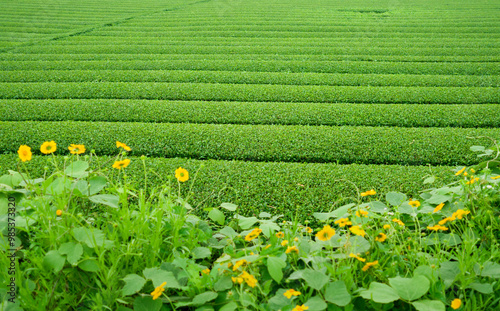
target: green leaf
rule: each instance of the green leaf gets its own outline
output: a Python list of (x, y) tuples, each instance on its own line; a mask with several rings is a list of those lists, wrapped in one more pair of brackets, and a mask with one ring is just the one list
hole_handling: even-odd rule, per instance
[(162, 300), (158, 299), (157, 300), (153, 300), (151, 296), (139, 296), (135, 298), (134, 303), (134, 311), (159, 311), (161, 308), (163, 304)]
[(78, 180), (75, 185), (74, 183), (75, 193), (79, 193), (79, 195), (86, 196), (88, 195), (88, 184), (86, 180), (79, 180)]
[(265, 212), (261, 212), (258, 216), (260, 218), (270, 218), (273, 216), (269, 213)]
[(495, 278), (500, 278), (500, 264), (493, 262), (486, 262), (483, 267), (482, 271), (481, 272), (481, 276), (483, 276)]
[(278, 283), (280, 283), (283, 277), (283, 274), (282, 269), (286, 267), (286, 262), (283, 260), (277, 257), (268, 257), (267, 262), (267, 266), (269, 273), (274, 280)]
[(485, 147), (483, 146), (471, 146), (470, 149), (471, 151), (476, 152), (481, 152), (485, 150)]
[(389, 283), (392, 287), (402, 299), (412, 301), (420, 298), (428, 292), (430, 287), (430, 281), (426, 277), (421, 275), (417, 275), (412, 278), (403, 278), (398, 276), (394, 278), (389, 278)]
[(238, 215), (234, 217), (238, 219), (239, 226), (244, 230), (248, 229), (254, 225), (259, 220), (255, 217), (246, 217), (239, 215)]
[(435, 194), (430, 198), (426, 200), (426, 201), (431, 204), (440, 204), (448, 201), (452, 199), (452, 196), (450, 195), (445, 195)]
[(115, 195), (109, 194), (103, 194), (99, 195), (96, 195), (89, 197), (89, 200), (93, 202), (98, 204), (102, 204), (115, 208), (119, 208), (119, 197)]
[(66, 256), (67, 261), (72, 265), (76, 265), (78, 261), (81, 257), (83, 253), (83, 248), (81, 244), (79, 243), (72, 242), (68, 242), (61, 245), (59, 249), (59, 253)]
[(48, 252), (45, 256), (43, 260), (43, 264), (45, 267), (53, 269), (55, 273), (59, 272), (64, 266), (66, 260), (64, 256), (61, 255), (58, 251), (54, 250)]
[(467, 288), (473, 289), (481, 293), (486, 294), (492, 294), (493, 292), (493, 285), (489, 283), (476, 283), (478, 282), (469, 284)]
[(195, 305), (202, 305), (210, 301), (215, 299), (218, 295), (216, 292), (209, 291), (196, 295), (193, 299), (192, 304)]
[(378, 303), (389, 303), (397, 300), (400, 298), (394, 289), (389, 286), (385, 284), (376, 282), (372, 282), (369, 287), (369, 289), (361, 292), (360, 293), (361, 296), (366, 299), (370, 299)]
[(330, 283), (327, 285), (325, 293), (325, 299), (329, 302), (333, 303), (341, 307), (343, 307), (347, 305), (351, 302), (351, 296), (347, 290), (346, 286), (344, 281), (335, 281), (337, 282)]
[(407, 196), (405, 194), (397, 192), (390, 192), (386, 194), (386, 201), (390, 204), (394, 206), (398, 206), (402, 204), (403, 202), (407, 200)]
[(123, 287), (122, 292), (123, 296), (128, 296), (133, 294), (141, 290), (146, 282), (146, 280), (140, 276), (136, 274), (129, 274), (123, 278), (124, 283), (125, 281), (125, 286)]
[(454, 281), (455, 279), (460, 273), (459, 262), (454, 262), (449, 261), (445, 262), (442, 262), (439, 270), (440, 276), (444, 283), (446, 288), (450, 287)]
[(328, 282), (329, 278), (328, 276), (321, 272), (316, 270), (306, 269), (305, 269), (302, 277), (306, 282), (309, 286), (319, 291)]
[(233, 286), (233, 284), (231, 276), (227, 275), (222, 277), (214, 284), (214, 290), (219, 292), (222, 291), (231, 289)]
[(220, 308), (219, 311), (233, 311), (237, 309), (238, 307), (237, 303), (233, 301), (225, 305)]
[(412, 302), (412, 304), (416, 309), (418, 311), (445, 311), (445, 306), (441, 301), (437, 300), (420, 300), (418, 301)]
[(65, 192), (69, 192), (70, 188), (71, 189), (72, 185), (71, 181), (68, 179), (63, 177), (59, 177), (54, 180), (46, 189), (46, 194), (52, 195), (54, 196), (58, 196)]
[(99, 271), (99, 267), (96, 260), (92, 259), (86, 259), (79, 263), (78, 266), (81, 269), (88, 272), (95, 272)]
[(156, 267), (152, 268), (148, 268), (144, 269), (143, 273), (146, 278), (152, 280), (154, 287), (156, 287), (160, 286), (163, 282), (167, 282), (166, 287), (169, 288), (181, 288), (181, 287), (177, 280), (172, 272), (163, 270)]
[(346, 252), (347, 254), (352, 253), (356, 254), (359, 253), (364, 253), (368, 251), (371, 247), (371, 243), (361, 236), (355, 236), (351, 237), (349, 239), (343, 235), (342, 239), (342, 243), (346, 248)]
[(273, 231), (279, 231), (280, 229), (280, 227), (276, 224), (273, 222), (267, 221), (266, 219), (265, 223), (261, 224), (259, 227), (260, 230), (261, 228), (263, 235), (264, 235), (269, 238), (272, 235)]
[(193, 258), (196, 259), (200, 259), (209, 257), (211, 254), (211, 252), (209, 248), (203, 247), (197, 247), (192, 250)]
[(315, 296), (308, 299), (308, 301), (303, 304), (308, 307), (309, 307), (308, 311), (319, 311), (324, 310), (327, 308), (327, 304), (326, 303), (322, 298), (318, 296)]
[(235, 238), (238, 234), (234, 229), (228, 226), (227, 226), (220, 230), (220, 233), (225, 235), (226, 236), (230, 238)]
[(218, 208), (214, 208), (208, 213), (208, 217), (219, 224), (220, 225), (224, 225), (225, 221), (225, 217), (224, 213), (217, 209)]
[(431, 184), (435, 182), (436, 178), (435, 176), (429, 176), (431, 177), (427, 177), (423, 182), (423, 184)]
[(313, 217), (317, 218), (319, 220), (324, 221), (329, 219), (330, 218), (339, 218), (344, 216), (348, 211), (351, 207), (355, 206), (354, 202), (346, 205), (342, 206), (335, 210), (329, 213), (313, 213)]
[(286, 306), (290, 305), (291, 301), (295, 299), (296, 297), (294, 296), (293, 295), (291, 299), (289, 299), (283, 294), (287, 291), (286, 290), (281, 288), (277, 290), (276, 295), (271, 298), (268, 300), (268, 304), (272, 311), (273, 310), (278, 310), (282, 309)]
[(67, 176), (73, 177), (76, 178), (80, 178), (88, 176), (88, 172), (85, 171), (89, 168), (89, 164), (85, 161), (76, 161), (67, 166), (64, 172)]
[(233, 212), (236, 211), (237, 207), (237, 205), (230, 203), (223, 203), (219, 206)]
[(73, 229), (73, 235), (76, 240), (80, 242), (85, 243), (91, 248), (94, 248), (98, 246), (101, 247), (104, 245), (104, 239), (105, 237), (102, 231), (98, 229), (93, 229), (95, 228), (90, 229), (82, 227), (78, 227)]
[(107, 180), (105, 177), (101, 176), (93, 176), (95, 177), (91, 177), (88, 182), (90, 187), (88, 196), (89, 195), (93, 195), (101, 191), (107, 184)]
[(367, 204), (370, 208), (370, 211), (383, 214), (389, 210), (387, 206), (383, 203), (379, 201), (373, 201)]

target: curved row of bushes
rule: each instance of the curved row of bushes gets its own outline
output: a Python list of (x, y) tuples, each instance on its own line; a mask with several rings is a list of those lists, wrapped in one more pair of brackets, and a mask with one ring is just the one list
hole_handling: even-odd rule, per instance
[(499, 104), (468, 105), (414, 104), (345, 104), (262, 102), (228, 102), (182, 101), (96, 99), (48, 99), (44, 100), (0, 100), (0, 120), (9, 121), (68, 121), (139, 122), (237, 124), (323, 125), (340, 126), (344, 125), (359, 126), (435, 127), (461, 127), (465, 128), (482, 127), (500, 128)]

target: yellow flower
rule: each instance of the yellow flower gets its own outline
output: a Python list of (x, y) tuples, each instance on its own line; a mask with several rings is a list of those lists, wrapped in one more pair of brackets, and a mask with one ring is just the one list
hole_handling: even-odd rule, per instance
[(210, 269), (208, 268), (201, 271), (203, 272), (201, 273), (205, 274), (209, 274), (210, 273)]
[(298, 236), (297, 238), (296, 236), (294, 239), (295, 242), (298, 242), (299, 240)]
[(383, 227), (383, 229), (389, 229), (392, 227), (388, 224), (385, 224)]
[(57, 210), (56, 213), (57, 216), (61, 216), (62, 214), (62, 210)]
[(433, 211), (433, 213), (439, 212), (444, 206), (444, 203), (440, 203), (440, 204), (436, 206), (436, 207)]
[(475, 173), (476, 172), (472, 167), (470, 170), (471, 173)]
[(465, 183), (468, 185), (472, 184), (477, 181), (479, 180), (479, 178), (475, 178), (472, 176), (470, 180), (467, 182)]
[(127, 151), (131, 151), (131, 148), (125, 144), (118, 141), (116, 141), (116, 147), (118, 148), (122, 147), (123, 149)]
[(228, 262), (227, 266), (229, 269), (232, 265), (232, 263), (230, 262)]
[(335, 230), (330, 227), (329, 225), (325, 225), (321, 231), (320, 231), (316, 234), (316, 238), (322, 241), (326, 241), (331, 239), (335, 234)]
[(271, 244), (269, 244), (265, 246), (264, 249), (269, 249), (267, 248), (271, 247)]
[(281, 246), (286, 246), (288, 244), (288, 240), (285, 240), (281, 242)]
[(369, 268), (378, 264), (378, 259), (377, 261), (371, 262), (366, 263), (364, 267), (363, 266), (362, 271), (367, 271)]
[(289, 254), (287, 253), (296, 252), (298, 255), (299, 251), (298, 248), (295, 246), (291, 246), (293, 247), (287, 247), (287, 251), (286, 249), (285, 253)]
[(71, 144), (68, 148), (71, 154), (81, 154), (85, 152), (86, 150), (84, 145), (82, 144)]
[(310, 308), (304, 305), (301, 306), (297, 305), (296, 306), (293, 310), (292, 308), (292, 311), (302, 311), (307, 310)]
[(459, 308), (460, 308), (460, 307), (462, 303), (460, 299), (458, 298), (457, 298), (453, 300), (451, 304), (451, 307), (455, 310)]
[[(337, 220), (333, 223), (336, 224), (340, 225), (339, 226), (339, 227), (343, 227), (348, 225), (352, 225), (352, 222), (347, 218), (341, 218)], [(368, 213), (367, 211), (366, 213)]]
[(130, 164), (131, 160), (129, 159), (125, 159), (121, 161), (115, 161), (112, 167), (121, 170), (123, 168), (125, 168)]
[(356, 211), (356, 216), (361, 217), (367, 217), (368, 213), (369, 212), (362, 210)]
[(305, 229), (307, 233), (312, 233), (313, 232), (312, 228), (308, 227), (305, 228)]
[(455, 176), (457, 176), (461, 174), (465, 171), (466, 167), (463, 167), (462, 169), (455, 173)]
[(243, 281), (243, 278), (239, 277), (232, 277), (232, 281), (235, 283), (239, 283), (239, 284), (243, 283), (244, 279)]
[(454, 213), (453, 212), (452, 217), (455, 217), (460, 220), (462, 219), (464, 215), (466, 215), (470, 213), (469, 211), (465, 211), (465, 210), (460, 209), (458, 210)]
[(379, 233), (377, 237), (376, 236), (375, 241), (383, 242), (385, 241), (387, 237), (386, 234), (383, 233)]
[(258, 281), (257, 282), (256, 278), (245, 271), (243, 271), (241, 275), (240, 275), (247, 284), (248, 285), (253, 288), (254, 287), (256, 286)]
[(155, 288), (155, 290), (150, 294), (153, 296), (153, 300), (155, 300), (160, 297), (163, 292), (165, 291), (164, 286), (168, 283), (164, 282), (159, 286)]
[(175, 172), (175, 177), (179, 180), (177, 181), (183, 182), (187, 181), (189, 179), (189, 175), (188, 171), (184, 169), (181, 167), (179, 167)]
[(421, 205), (419, 201), (417, 200), (413, 201), (415, 200), (410, 199), (409, 203), (408, 204), (413, 207), (416, 208), (417, 208)]
[(53, 141), (49, 141), (51, 142), (44, 142), (41, 146), (40, 151), (45, 154), (50, 154), (56, 151), (56, 143)]
[(392, 221), (397, 223), (401, 226), (402, 226), (406, 225), (400, 220), (396, 218), (395, 217)]
[(367, 259), (358, 256), (352, 253), (350, 253), (349, 257), (354, 258), (355, 258), (360, 261), (363, 262), (367, 261), (365, 260)]
[(495, 180), (500, 178), (500, 175), (498, 175), (494, 177), (491, 177), (491, 179)]
[(289, 299), (293, 296), (297, 296), (301, 295), (301, 292), (297, 291), (294, 290), (294, 289), (291, 289), (287, 290), (284, 294), (284, 296), (288, 298)]
[(465, 172), (463, 172), (463, 176), (468, 176), (468, 174), (465, 170)]
[(246, 234), (245, 240), (247, 241), (251, 241), (259, 236), (259, 235), (262, 231), (262, 230), (258, 228), (254, 228), (247, 236)]
[(369, 190), (371, 191), (367, 191), (360, 194), (361, 196), (365, 196), (374, 195), (376, 194), (376, 191), (373, 189)]
[(25, 145), (21, 145), (19, 149), (18, 148), (18, 153), (20, 158), (23, 162), (31, 160), (32, 156), (31, 148), (29, 146)]
[(453, 216), (451, 217), (447, 217), (438, 222), (439, 225), (443, 225), (447, 223), (448, 221), (452, 221), (456, 219), (457, 218)]
[(441, 230), (443, 231), (447, 231), (448, 229), (449, 228), (440, 225), (437, 225), (433, 226), (428, 226), (427, 229), (435, 231)]
[(276, 237), (280, 238), (284, 238), (284, 233), (283, 232), (279, 232), (275, 234), (276, 236)]
[(353, 226), (348, 229), (352, 232), (352, 233), (356, 235), (362, 236), (364, 237), (366, 233), (366, 232), (359, 227), (361, 226)]
[(244, 259), (237, 261), (234, 266), (233, 269), (233, 271), (235, 271), (241, 266), (244, 264), (245, 264), (248, 262)]

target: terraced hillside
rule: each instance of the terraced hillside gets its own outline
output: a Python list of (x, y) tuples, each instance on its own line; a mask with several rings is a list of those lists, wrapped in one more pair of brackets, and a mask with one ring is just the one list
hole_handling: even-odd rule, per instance
[[(55, 140), (59, 145), (58, 155), (66, 154), (68, 144), (81, 143), (105, 157), (116, 153), (115, 140), (123, 141), (133, 148), (131, 156), (149, 155), (148, 165), (157, 175), (151, 175), (151, 181), (158, 182), (180, 165), (193, 173), (203, 164), (193, 189), (195, 204), (214, 204), (225, 201), (235, 202), (250, 210), (308, 213), (329, 208), (339, 199), (356, 194), (350, 180), (363, 190), (375, 189), (380, 193), (396, 189), (416, 196), (426, 175), (436, 175), (446, 182), (452, 180), (451, 168), (475, 163), (476, 157), (468, 149), (479, 141), (468, 140), (466, 136), (487, 136), (500, 138), (500, 7), (497, 1), (429, 0), (372, 1), (224, 0), (113, 1), (29, 1), (2, 1), (0, 9), (0, 169), (16, 168), (16, 149), (23, 143), (35, 149), (45, 140)], [(28, 166), (42, 173), (46, 160), (37, 156)], [(143, 167), (138, 158), (129, 168), (140, 173)]]

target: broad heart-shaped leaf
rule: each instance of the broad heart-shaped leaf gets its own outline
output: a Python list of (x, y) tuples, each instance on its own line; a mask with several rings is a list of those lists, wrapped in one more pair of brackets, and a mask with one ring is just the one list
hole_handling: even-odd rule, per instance
[(313, 213), (313, 217), (317, 218), (318, 220), (323, 221), (327, 220), (330, 218), (338, 218), (342, 217), (347, 213), (348, 213), (349, 208), (350, 208), (356, 205), (353, 203), (351, 203), (346, 205), (342, 206), (335, 210), (329, 213)]
[(269, 273), (274, 280), (278, 283), (280, 283), (283, 277), (283, 273), (282, 270), (285, 266), (286, 268), (286, 263), (284, 260), (277, 257), (273, 257), (269, 256), (267, 260), (267, 266)]
[(87, 196), (88, 194), (88, 189), (89, 189), (87, 181), (82, 179), (83, 180), (78, 180), (74, 185), (74, 193), (83, 196)]
[(73, 177), (76, 178), (80, 178), (88, 176), (88, 172), (85, 171), (89, 168), (89, 164), (85, 161), (76, 161), (67, 166), (64, 172), (67, 176)]
[(234, 229), (228, 226), (227, 226), (220, 230), (220, 233), (230, 238), (235, 238), (238, 234)]
[(135, 298), (134, 303), (134, 311), (159, 311), (161, 308), (163, 304), (162, 300), (158, 299), (154, 300), (153, 301), (152, 296), (139, 296)]
[(283, 294), (287, 291), (286, 290), (281, 288), (277, 290), (276, 295), (271, 298), (268, 300), (268, 304), (272, 311), (273, 310), (278, 310), (282, 309), (286, 306), (287, 306), (291, 305), (292, 301), (293, 300), (297, 298), (293, 295), (290, 300)]
[(98, 229), (93, 229), (95, 228), (90, 229), (82, 227), (78, 227), (73, 229), (73, 235), (77, 241), (84, 243), (86, 243), (89, 247), (94, 248), (98, 246), (100, 247), (104, 245), (104, 239), (105, 237), (102, 231)]
[(86, 259), (79, 263), (78, 266), (81, 269), (88, 272), (95, 272), (99, 271), (99, 267), (96, 260), (92, 259)]
[(72, 185), (71, 181), (68, 178), (60, 177), (54, 180), (46, 189), (46, 194), (55, 196), (59, 195), (68, 190), (71, 189)]
[(309, 286), (319, 291), (320, 290), (322, 289), (324, 285), (328, 282), (329, 278), (329, 277), (322, 272), (316, 270), (306, 269), (305, 269), (303, 273), (302, 277), (306, 282)]
[(140, 276), (136, 274), (129, 274), (123, 278), (124, 283), (125, 281), (125, 286), (123, 287), (122, 292), (123, 296), (126, 296), (131, 295), (141, 290), (146, 282), (146, 280)]
[(216, 208), (214, 208), (208, 213), (208, 217), (220, 225), (224, 225), (225, 221), (225, 215), (221, 211)]
[(48, 252), (45, 256), (43, 260), (43, 264), (45, 267), (53, 269), (55, 273), (59, 272), (64, 266), (66, 260), (64, 256), (62, 256), (57, 250), (53, 250)]
[(239, 219), (238, 223), (240, 227), (244, 230), (248, 229), (254, 225), (259, 220), (255, 217), (245, 217), (240, 215), (236, 215), (235, 218)]
[(237, 309), (238, 307), (237, 303), (233, 301), (226, 304), (219, 309), (219, 311), (233, 311)]
[(72, 242), (68, 242), (61, 245), (59, 249), (59, 253), (66, 256), (67, 261), (72, 265), (76, 265), (78, 261), (81, 257), (83, 253), (83, 248), (81, 244), (79, 243)]
[(412, 304), (416, 309), (418, 311), (445, 311), (445, 306), (441, 301), (437, 300), (420, 300), (418, 301), (412, 302)]
[(103, 194), (99, 195), (96, 195), (89, 197), (89, 201), (90, 200), (95, 203), (102, 204), (115, 208), (119, 208), (119, 197), (115, 195), (109, 194)]
[(370, 249), (371, 248), (371, 244), (366, 239), (361, 236), (350, 236), (352, 237), (348, 238), (345, 236), (342, 237), (342, 242), (341, 242), (346, 248), (346, 253), (353, 253), (355, 254), (360, 253), (364, 253)]
[(172, 272), (163, 270), (156, 267), (152, 268), (148, 268), (144, 269), (143, 273), (146, 278), (147, 279), (151, 279), (153, 283), (154, 287), (156, 287), (160, 286), (163, 282), (167, 282), (166, 287), (175, 288), (179, 288), (181, 287), (177, 280)]
[(481, 276), (496, 278), (500, 278), (500, 264), (493, 262), (487, 262), (483, 265), (483, 269), (481, 272)]
[(263, 221), (261, 222), (263, 222), (259, 227), (260, 230), (261, 228), (263, 235), (264, 235), (268, 238), (272, 235), (273, 231), (279, 231), (280, 229), (280, 227), (275, 223), (271, 221), (267, 220)]
[(214, 285), (214, 290), (217, 291), (221, 291), (228, 290), (233, 287), (233, 284), (231, 276), (227, 275), (226, 276), (222, 276)]
[(193, 298), (192, 304), (196, 306), (197, 305), (202, 305), (210, 301), (215, 299), (218, 295), (216, 292), (208, 291), (197, 295)]
[(386, 194), (386, 201), (390, 204), (394, 206), (398, 206), (402, 204), (403, 202), (407, 200), (407, 196), (405, 194), (397, 192), (390, 192)]
[(394, 289), (389, 286), (385, 284), (376, 282), (372, 282), (369, 287), (369, 289), (361, 292), (360, 294), (363, 298), (372, 300), (378, 303), (389, 303), (397, 300), (400, 298)]
[(373, 201), (367, 204), (370, 208), (370, 211), (378, 213), (383, 214), (389, 210), (387, 206), (383, 203), (379, 201)]
[(192, 254), (194, 259), (200, 259), (209, 257), (211, 254), (211, 252), (209, 248), (203, 247), (197, 247), (192, 250)]
[(230, 211), (236, 211), (237, 207), (237, 205), (230, 203), (223, 203), (219, 206), (226, 209)]
[(303, 304), (308, 307), (310, 307), (306, 310), (311, 311), (319, 311), (324, 310), (327, 308), (327, 304), (326, 303), (321, 297), (317, 296), (313, 296), (306, 302)]
[(412, 301), (420, 298), (427, 293), (430, 287), (430, 282), (425, 276), (417, 275), (412, 278), (403, 278), (398, 276), (394, 278), (389, 278), (389, 283), (401, 298), (408, 301)]
[(352, 298), (347, 289), (344, 281), (335, 281), (337, 282), (330, 283), (327, 285), (325, 293), (325, 299), (329, 302), (333, 303), (341, 307), (343, 307), (350, 303)]
[(88, 195), (93, 195), (101, 191), (107, 184), (107, 180), (105, 177), (101, 176), (93, 176), (95, 177), (91, 177), (88, 182), (90, 187)]
[(481, 293), (486, 294), (492, 294), (493, 292), (493, 285), (489, 283), (472, 283), (468, 285), (467, 288), (473, 289)]
[(440, 204), (448, 201), (452, 199), (452, 196), (450, 195), (445, 195), (435, 194), (430, 198), (426, 200), (426, 201), (431, 204)]
[(460, 273), (459, 262), (454, 262), (448, 261), (446, 262), (442, 262), (440, 266), (439, 273), (441, 278), (444, 282), (446, 288), (448, 288), (451, 286), (455, 279)]

